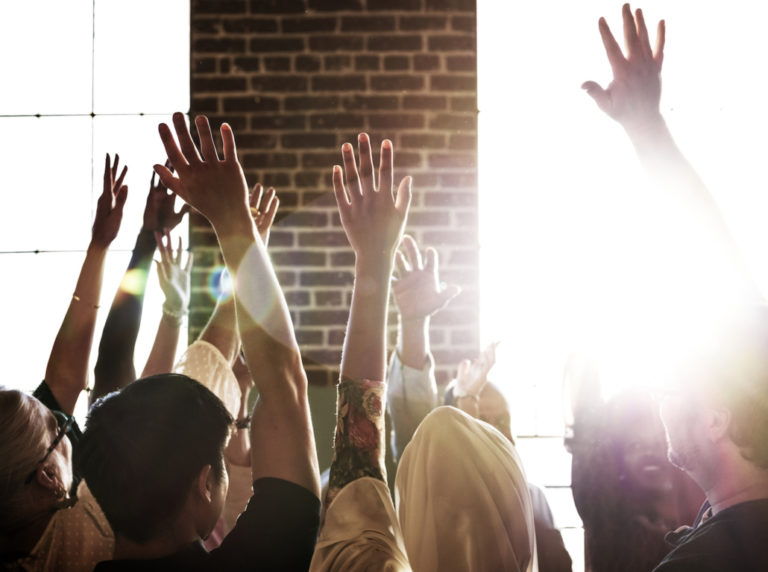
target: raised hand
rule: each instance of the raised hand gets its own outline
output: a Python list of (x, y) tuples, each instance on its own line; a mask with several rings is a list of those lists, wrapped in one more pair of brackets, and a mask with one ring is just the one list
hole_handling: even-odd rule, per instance
[(402, 320), (406, 321), (423, 319), (433, 314), (446, 306), (454, 297), (460, 293), (460, 287), (453, 285), (441, 288), (438, 271), (438, 256), (436, 250), (431, 247), (426, 249), (423, 263), (416, 241), (409, 234), (402, 237), (401, 245), (402, 250), (397, 251), (395, 260), (399, 278), (393, 283), (394, 298)]
[(252, 189), (249, 202), (251, 214), (256, 225), (257, 231), (266, 247), (268, 243), (270, 230), (275, 218), (276, 213), (279, 206), (279, 200), (273, 187), (269, 188), (266, 193), (263, 193), (263, 186), (258, 182)]
[(127, 165), (122, 170), (118, 176), (119, 155), (115, 155), (115, 160), (112, 166), (109, 154), (106, 155), (103, 185), (103, 190), (97, 202), (96, 212), (92, 229), (92, 242), (106, 249), (117, 235), (122, 220), (123, 208), (127, 198), (128, 188), (123, 182), (127, 171)]
[(384, 257), (391, 261), (403, 232), (411, 197), (412, 178), (408, 176), (401, 181), (395, 196), (393, 192), (393, 149), (391, 141), (383, 140), (381, 147), (378, 180), (378, 185), (375, 179), (370, 140), (366, 133), (358, 135), (359, 171), (356, 163), (352, 146), (346, 142), (342, 147), (343, 169), (337, 165), (333, 168), (333, 185), (343, 227), (357, 257), (376, 258)]
[(177, 250), (175, 256), (171, 243), (170, 233), (167, 229), (163, 235), (155, 231), (155, 237), (161, 260), (156, 265), (160, 286), (165, 296), (165, 301), (163, 307), (164, 313), (174, 317), (179, 317), (186, 312), (189, 300), (190, 290), (190, 275), (193, 256), (191, 252), (187, 259), (186, 265), (182, 266), (182, 239), (179, 237)]
[(479, 356), (473, 360), (464, 360), (459, 364), (456, 382), (456, 396), (463, 395), (478, 396), (483, 387), (487, 382), (487, 375), (496, 363), (496, 356), (495, 352), (499, 342), (493, 342), (487, 346)]
[(159, 133), (166, 150), (168, 158), (176, 171), (176, 176), (165, 166), (155, 165), (155, 170), (165, 186), (206, 217), (218, 231), (217, 226), (231, 222), (233, 216), (244, 215), (250, 220), (247, 184), (240, 164), (237, 158), (234, 135), (230, 126), (226, 123), (222, 125), (220, 130), (223, 146), (223, 159), (220, 159), (216, 150), (209, 122), (206, 116), (197, 116), (195, 122), (200, 142), (200, 152), (196, 147), (182, 113), (178, 112), (173, 114), (173, 123), (178, 140), (177, 144), (169, 127), (163, 123), (159, 125)]
[[(172, 230), (180, 223), (184, 216), (190, 209), (189, 204), (184, 204), (178, 212), (175, 209), (176, 195), (168, 190), (161, 180), (157, 177), (157, 173), (153, 172), (150, 183), (150, 187), (143, 216), (143, 229), (153, 231)], [(172, 167), (170, 161), (166, 161), (165, 165), (172, 173)]]
[(593, 81), (587, 81), (582, 86), (604, 112), (627, 128), (641, 126), (650, 120), (660, 119), (659, 105), (661, 90), (661, 71), (665, 38), (665, 24), (663, 20), (658, 24), (655, 48), (651, 48), (649, 37), (642, 11), (638, 9), (633, 16), (629, 4), (624, 4), (622, 10), (626, 57), (617, 43), (604, 18), (599, 19), (599, 29), (614, 77), (606, 90)]

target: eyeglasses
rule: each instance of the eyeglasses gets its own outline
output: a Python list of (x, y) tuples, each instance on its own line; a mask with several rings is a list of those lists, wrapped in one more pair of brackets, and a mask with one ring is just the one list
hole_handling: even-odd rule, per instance
[(52, 452), (63, 439), (65, 435), (69, 433), (74, 423), (75, 419), (74, 417), (66, 416), (55, 411), (54, 414), (58, 419), (66, 418), (61, 426), (57, 435), (47, 450), (44, 456), (38, 462), (35, 467), (27, 477), (24, 482), (25, 485), (31, 483), (34, 478), (37, 471), (37, 466), (38, 466), (45, 462)]

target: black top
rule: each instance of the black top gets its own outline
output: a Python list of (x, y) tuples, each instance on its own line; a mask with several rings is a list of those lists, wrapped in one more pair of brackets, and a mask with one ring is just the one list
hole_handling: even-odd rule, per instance
[[(56, 414), (57, 422), (60, 428), (64, 424), (65, 420), (72, 418), (72, 416), (64, 412), (46, 382), (42, 381), (32, 395), (50, 410)], [(76, 421), (74, 421), (66, 435), (71, 443), (73, 466), (73, 483), (71, 491), (71, 495), (75, 498), (77, 488), (82, 476), (76, 461), (80, 441), (82, 437), (82, 432)]]
[(675, 547), (653, 572), (687, 572), (691, 571), (712, 572), (736, 571), (743, 572), (763, 572), (768, 569), (768, 498), (738, 504), (723, 510), (708, 519), (703, 519), (709, 508), (709, 504), (705, 503), (693, 527), (684, 527), (668, 534), (666, 539)]
[(132, 570), (155, 571), (182, 570), (186, 571), (253, 570), (307, 571), (311, 560), (319, 526), (320, 501), (313, 493), (298, 485), (278, 478), (261, 478), (253, 483), (254, 493), (245, 511), (240, 515), (235, 526), (219, 547), (208, 553), (199, 540), (167, 557), (149, 560), (117, 560), (101, 562), (94, 569), (98, 572), (116, 572)]

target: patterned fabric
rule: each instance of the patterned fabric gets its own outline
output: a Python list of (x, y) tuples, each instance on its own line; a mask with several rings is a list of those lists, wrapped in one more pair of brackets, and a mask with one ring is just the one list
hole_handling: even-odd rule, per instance
[(91, 572), (97, 563), (112, 558), (114, 547), (114, 536), (107, 520), (87, 486), (86, 481), (81, 481), (77, 491), (78, 501), (73, 507), (56, 512), (30, 554), (9, 566), (9, 569), (33, 571)]

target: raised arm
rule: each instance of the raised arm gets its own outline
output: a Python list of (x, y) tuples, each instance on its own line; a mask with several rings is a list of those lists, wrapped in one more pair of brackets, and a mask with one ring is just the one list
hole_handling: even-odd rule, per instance
[(155, 238), (161, 259), (156, 265), (158, 279), (165, 298), (162, 309), (162, 314), (154, 342), (141, 377), (170, 372), (173, 370), (182, 321), (188, 309), (190, 285), (190, 275), (193, 258), (192, 252), (187, 258), (186, 265), (182, 265), (182, 240), (179, 236), (178, 246), (175, 256), (171, 243), (170, 233), (166, 230), (165, 237), (159, 233), (155, 232)]
[(260, 398), (253, 412), (251, 426), (251, 455), (254, 480), (264, 477), (280, 478), (301, 485), (319, 497), (319, 475), (307, 395), (307, 383), (286, 302), (263, 243), (259, 238), (251, 215), (246, 182), (236, 154), (234, 135), (228, 124), (222, 125), (223, 159), (218, 157), (208, 119), (200, 115), (195, 121), (200, 141), (200, 153), (195, 145), (181, 113), (175, 113), (173, 119), (178, 146), (167, 124), (160, 124), (160, 135), (178, 176), (158, 164), (155, 168), (163, 182), (210, 221), (218, 237), (226, 263), (233, 277), (238, 329), (249, 368), (260, 373), (254, 378)]
[(391, 357), (388, 373), (388, 408), (392, 424), (392, 443), (394, 457), (398, 458), (422, 420), (437, 404), (438, 399), (430, 348), (430, 317), (448, 304), (461, 290), (456, 286), (444, 287), (440, 285), (437, 253), (434, 248), (427, 248), (423, 260), (416, 241), (407, 235), (402, 238), (401, 247), (396, 254), (395, 261), (398, 278), (393, 283), (393, 294), (399, 317), (397, 350)]
[(118, 288), (106, 320), (99, 345), (99, 351), (94, 373), (94, 387), (89, 398), (93, 401), (104, 394), (121, 388), (136, 379), (134, 363), (134, 350), (139, 331), (147, 280), (155, 249), (155, 232), (174, 229), (189, 209), (188, 205), (183, 205), (179, 212), (175, 210), (176, 196), (166, 188), (153, 172), (143, 215), (142, 227), (137, 237), (134, 249), (123, 279)]
[(329, 487), (325, 502), (327, 507), (345, 485), (358, 478), (368, 476), (386, 481), (384, 462), (384, 423), (386, 346), (385, 341), (389, 287), (395, 252), (402, 236), (411, 197), (411, 177), (404, 178), (400, 184), (396, 196), (393, 192), (393, 144), (387, 140), (382, 143), (379, 163), (378, 184), (375, 178), (369, 135), (362, 134), (358, 137), (359, 171), (356, 163), (352, 146), (348, 142), (342, 146), (344, 170), (335, 165), (333, 172), (333, 186), (342, 224), (355, 254), (355, 278), (350, 313), (341, 362), (341, 380), (338, 386), (338, 416), (334, 446), (335, 451), (330, 470)]
[(78, 397), (87, 386), (88, 366), (100, 296), (105, 258), (109, 246), (118, 233), (128, 189), (123, 183), (127, 166), (118, 174), (119, 157), (115, 156), (114, 165), (107, 154), (106, 158), (102, 193), (98, 199), (90, 244), (68, 309), (53, 345), (46, 370), (45, 381), (64, 413), (73, 414)]
[[(694, 225), (695, 230), (705, 236), (713, 236), (726, 264), (743, 284), (747, 294), (757, 301), (761, 297), (741, 259), (738, 249), (712, 196), (698, 175), (677, 146), (660, 111), (661, 83), (661, 70), (664, 57), (665, 33), (665, 21), (660, 21), (657, 27), (656, 42), (652, 49), (642, 10), (638, 9), (633, 13), (628, 4), (624, 4), (622, 10), (625, 46), (623, 53), (604, 18), (599, 19), (599, 30), (613, 74), (612, 82), (605, 89), (593, 81), (587, 81), (582, 86), (604, 112), (623, 127), (636, 150), (638, 157), (654, 183), (672, 203), (676, 205)], [(707, 253), (714, 259), (714, 253)]]

